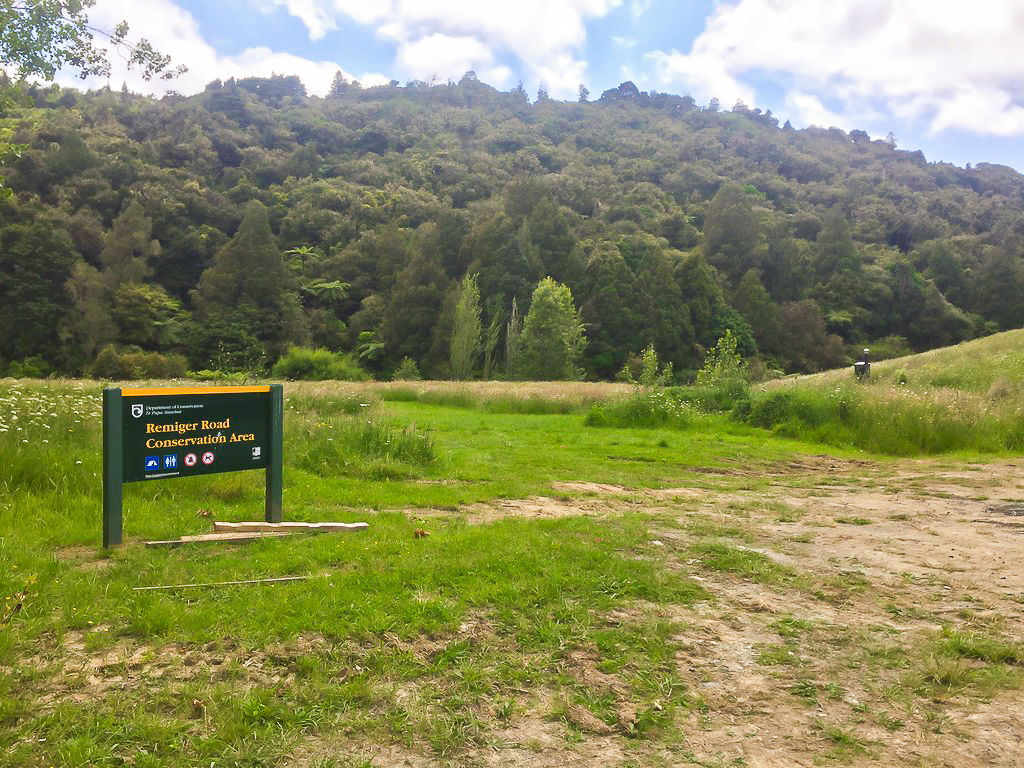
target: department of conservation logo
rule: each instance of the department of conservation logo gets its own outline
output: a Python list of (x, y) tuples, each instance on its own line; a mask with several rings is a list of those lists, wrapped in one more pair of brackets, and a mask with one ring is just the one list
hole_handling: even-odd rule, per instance
[(144, 404), (131, 404), (131, 415), (136, 418), (141, 417), (144, 412)]

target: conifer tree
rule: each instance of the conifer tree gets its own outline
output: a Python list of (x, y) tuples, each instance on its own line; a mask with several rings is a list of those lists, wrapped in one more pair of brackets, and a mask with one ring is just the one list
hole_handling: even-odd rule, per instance
[(201, 323), (215, 317), (243, 313), (252, 318), (248, 331), (266, 346), (266, 351), (272, 360), (282, 355), (288, 343), (299, 343), (305, 340), (306, 331), (296, 291), (295, 280), (286, 267), (271, 230), (266, 207), (256, 200), (248, 204), (237, 233), (217, 255), (212, 266), (202, 273), (198, 287), (192, 294), (196, 320)]
[(386, 343), (389, 363), (396, 363), (407, 357), (415, 361), (423, 361), (430, 350), (433, 332), (439, 316), (448, 283), (440, 263), (440, 255), (432, 245), (433, 238), (430, 231), (434, 229), (433, 224), (426, 224), (420, 230), (426, 230), (414, 245), (413, 254), (408, 264), (400, 271), (390, 294), (390, 300), (380, 326), (380, 332)]
[(708, 262), (730, 277), (734, 284), (751, 266), (756, 266), (761, 256), (760, 223), (744, 188), (736, 183), (725, 183), (708, 206), (704, 222), (704, 251)]
[[(58, 330), (67, 317), (69, 309), (62, 290), (76, 263), (81, 264), (68, 234), (45, 218), (31, 222), (11, 224), (0, 230), (0, 371), (6, 362), (39, 355), (56, 364), (61, 356), (61, 340)], [(13, 218), (17, 213), (8, 209), (3, 212)]]
[(772, 300), (762, 283), (758, 269), (750, 269), (742, 278), (733, 298), (733, 304), (750, 325), (759, 349), (766, 352), (776, 352), (780, 347), (781, 327), (779, 323), (779, 308)]
[(99, 258), (102, 268), (103, 282), (112, 293), (125, 283), (140, 283), (153, 274), (151, 259), (160, 253), (159, 242), (151, 238), (152, 224), (145, 214), (143, 207), (137, 202), (132, 202), (114, 221), (111, 229), (105, 236), (103, 249)]
[(643, 321), (637, 303), (639, 287), (635, 276), (614, 244), (605, 241), (597, 243), (590, 251), (585, 274), (584, 291), (580, 296), (581, 316), (588, 330), (587, 358), (589, 371), (600, 376), (610, 377), (622, 368), (630, 351), (643, 346)]

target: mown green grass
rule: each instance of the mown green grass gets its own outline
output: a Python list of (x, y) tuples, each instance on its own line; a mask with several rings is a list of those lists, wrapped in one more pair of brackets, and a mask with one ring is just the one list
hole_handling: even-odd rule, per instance
[[(6, 382), (0, 391), (5, 407), (0, 444), (0, 594), (21, 604), (0, 631), (0, 764), (114, 765), (130, 759), (138, 765), (274, 764), (303, 738), (340, 729), (375, 740), (397, 740), (446, 758), (482, 743), (487, 712), (505, 711), (527, 691), (552, 688), (599, 709), (612, 703), (558, 669), (568, 654), (581, 649), (597, 654), (602, 670), (622, 678), (622, 693), (639, 713), (622, 731), (645, 738), (674, 728), (674, 711), (690, 705), (675, 665), (674, 623), (652, 617), (610, 626), (603, 617), (636, 604), (683, 605), (710, 598), (694, 580), (664, 567), (665, 554), (650, 544), (649, 518), (639, 515), (533, 521), (512, 519), (470, 525), (458, 510), (475, 503), (551, 493), (552, 482), (601, 481), (641, 488), (692, 477), (692, 468), (741, 457), (766, 463), (792, 448), (751, 442), (736, 425), (683, 437), (673, 430), (583, 430), (580, 408), (494, 407), (455, 408), (413, 400), (383, 403), (374, 395), (321, 389), (286, 393), (285, 519), (369, 521), (368, 533), (259, 541), (246, 547), (146, 549), (141, 539), (166, 539), (209, 530), (209, 519), (260, 519), (263, 476), (256, 471), (124, 486), (124, 548), (101, 554), (99, 386)], [(138, 591), (133, 588), (279, 577), (309, 577), (292, 583)], [(245, 665), (254, 654), (280, 658), (257, 676)], [(122, 682), (108, 686), (96, 681), (112, 675)], [(485, 627), (482, 639), (465, 626)]]
[[(584, 428), (585, 400), (570, 408), (503, 405), (505, 393), (467, 404), (446, 404), (327, 385), (286, 387), (285, 518), (370, 522), (366, 533), (263, 540), (243, 547), (146, 549), (141, 541), (209, 531), (210, 520), (260, 519), (264, 477), (257, 471), (126, 485), (124, 491), (126, 547), (101, 553), (99, 386), (59, 382), (0, 382), (0, 729), (0, 765), (278, 765), (298, 747), (343, 734), (355, 741), (391, 743), (447, 761), (490, 746), (496, 723), (513, 724), (531, 707), (546, 707), (550, 721), (564, 724), (567, 747), (583, 736), (561, 713), (568, 706), (583, 706), (625, 738), (677, 744), (685, 711), (705, 706), (680, 673), (681, 609), (712, 599), (694, 576), (718, 575), (840, 602), (854, 599), (870, 586), (857, 573), (811, 576), (752, 550), (758, 539), (742, 503), (726, 522), (622, 505), (598, 518), (469, 520), (474, 506), (536, 496), (569, 498), (557, 484), (594, 482), (622, 486), (624, 496), (664, 486), (755, 490), (773, 482), (758, 470), (820, 449), (813, 444), (776, 438), (722, 416), (701, 414), (687, 427)], [(1009, 683), (1020, 662), (1018, 647), (985, 634), (951, 632), (900, 658), (900, 696), (932, 696), (944, 690), (990, 691)], [(803, 673), (816, 626), (785, 617), (776, 626), (783, 643), (759, 650), (763, 665)], [(306, 577), (292, 583), (138, 591), (134, 588), (280, 577)], [(618, 683), (613, 689), (594, 684), (572, 670), (581, 654)], [(652, 541), (668, 526), (684, 538)], [(773, 518), (780, 513), (771, 503), (761, 511)]]

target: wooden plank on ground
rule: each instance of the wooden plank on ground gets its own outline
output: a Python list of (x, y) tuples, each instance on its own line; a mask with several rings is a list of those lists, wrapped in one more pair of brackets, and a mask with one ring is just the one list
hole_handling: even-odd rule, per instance
[(265, 538), (278, 538), (293, 535), (291, 531), (269, 531), (267, 532), (243, 532), (215, 533), (192, 536), (183, 536), (179, 539), (160, 541), (149, 541), (145, 542), (146, 547), (176, 547), (191, 543), (243, 543)]
[(290, 522), (272, 523), (260, 521), (244, 522), (215, 521), (214, 526), (215, 531), (223, 532), (345, 532), (366, 530), (369, 523), (361, 522), (352, 523), (330, 522)]

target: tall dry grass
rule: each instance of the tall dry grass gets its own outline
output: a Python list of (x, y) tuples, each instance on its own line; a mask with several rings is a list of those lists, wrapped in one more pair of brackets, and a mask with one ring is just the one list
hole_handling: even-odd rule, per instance
[(455, 407), (473, 408), (490, 412), (517, 413), (566, 413), (587, 410), (593, 405), (619, 401), (627, 398), (637, 390), (634, 385), (618, 383), (587, 382), (491, 381), (462, 382), (442, 381), (398, 381), (394, 382), (293, 382), (286, 385), (289, 396), (320, 398), (361, 398), (388, 401), (417, 402)]
[(1024, 449), (1024, 330), (1017, 330), (915, 355), (873, 363), (869, 377), (858, 381), (850, 368), (768, 382), (756, 389), (741, 415), (744, 420), (785, 435), (803, 437), (837, 445), (850, 445), (896, 455), (934, 454), (953, 451), (1014, 452)]

